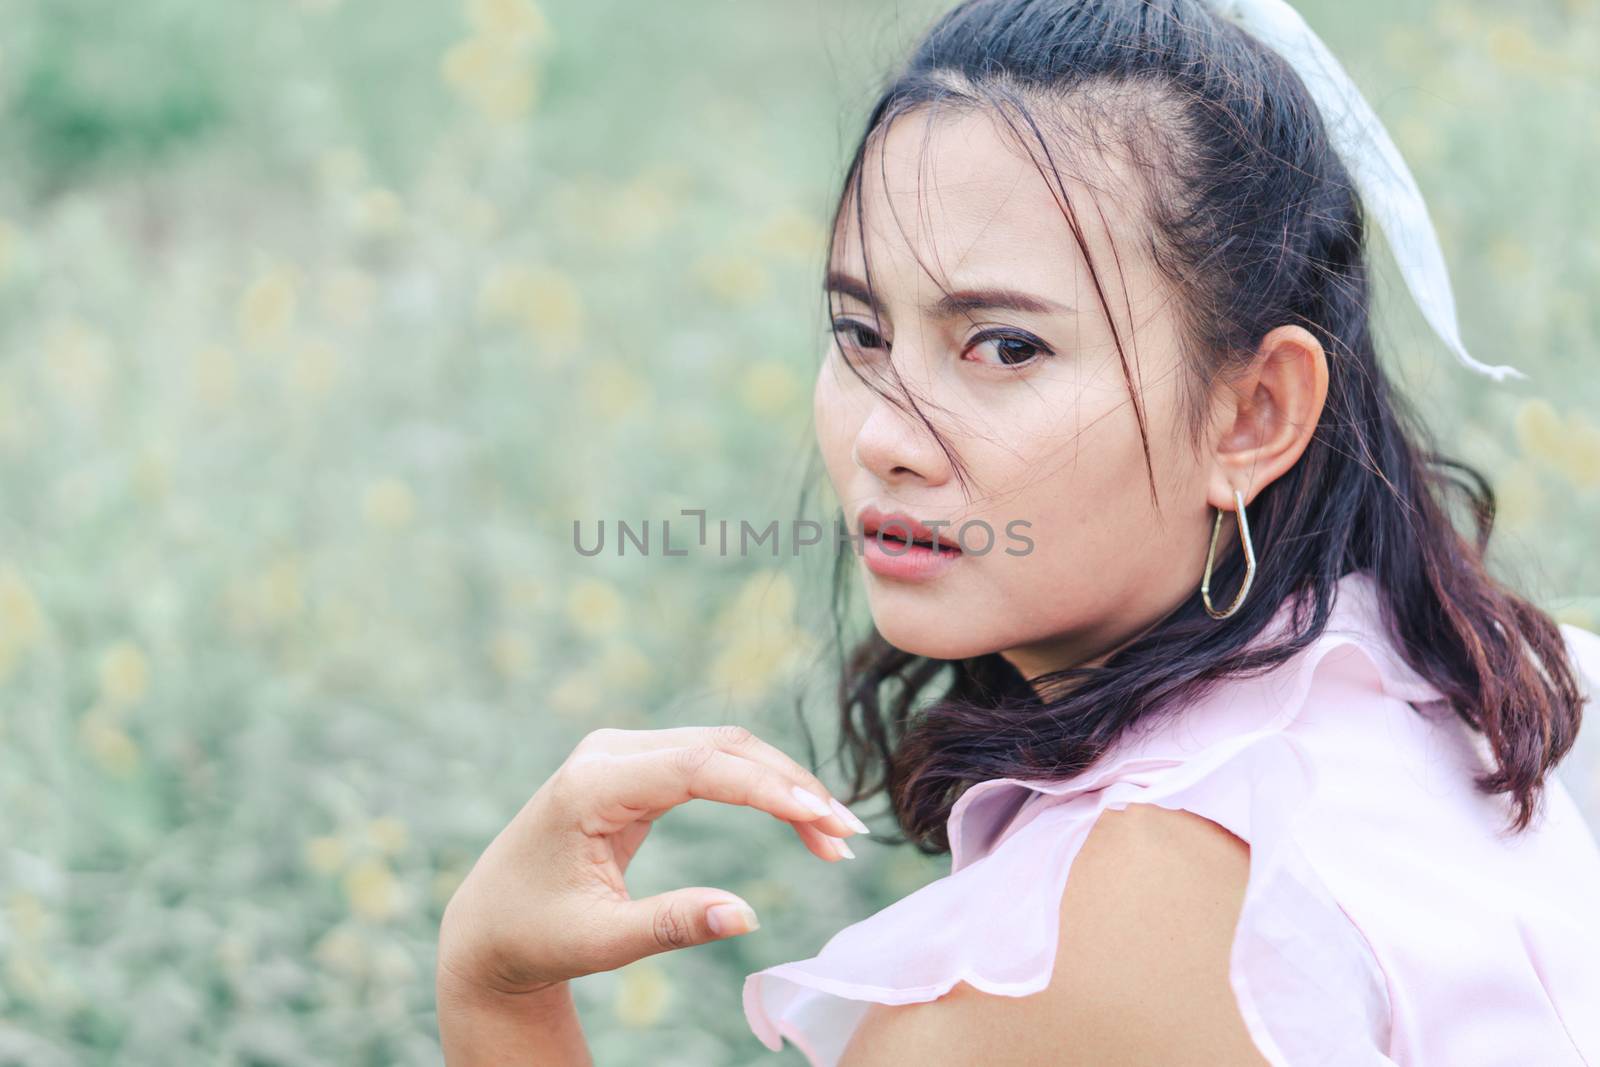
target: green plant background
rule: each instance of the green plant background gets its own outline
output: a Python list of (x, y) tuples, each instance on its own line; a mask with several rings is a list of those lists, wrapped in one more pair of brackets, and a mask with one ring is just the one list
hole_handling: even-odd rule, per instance
[[(0, 1063), (437, 1064), (431, 976), (442, 905), (478, 852), (590, 728), (738, 721), (805, 759), (791, 704), (798, 688), (826, 696), (820, 578), (788, 558), (579, 558), (570, 545), (572, 519), (660, 519), (689, 506), (735, 522), (793, 516), (809, 450), (809, 382), (822, 347), (821, 228), (850, 143), (877, 82), (943, 2), (827, 0), (799, 3), (284, 0), (256, 4), (11, 0), (0, 60)], [(1533, 380), (1499, 387), (1452, 364), (1388, 279), (1382, 292), (1386, 353), (1449, 447), (1489, 472), (1502, 500), (1494, 566), (1565, 620), (1600, 629), (1599, 220), (1591, 182), (1600, 165), (1600, 6), (1593, 1), (1320, 3), (1305, 8), (1382, 113), (1420, 176), (1453, 266), (1468, 344), (1482, 360), (1518, 364)], [(739, 891), (763, 914), (757, 935), (659, 957), (575, 983), (600, 1064), (801, 1063), (759, 1047), (740, 1014), (742, 976), (814, 952), (831, 933), (942, 874), (949, 863), (863, 840), (855, 863), (824, 865), (770, 817), (701, 802), (666, 817), (629, 873), (636, 894), (696, 883)], [(1564, 772), (1588, 812), (1600, 815), (1592, 744)], [(820, 697), (809, 711), (823, 754), (834, 734)]]

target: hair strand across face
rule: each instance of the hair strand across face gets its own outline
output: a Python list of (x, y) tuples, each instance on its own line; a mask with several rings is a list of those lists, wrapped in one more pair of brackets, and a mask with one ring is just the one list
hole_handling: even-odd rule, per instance
[[(1085, 770), (1132, 725), (1197, 698), (1220, 680), (1264, 671), (1295, 656), (1321, 636), (1339, 578), (1358, 569), (1376, 578), (1385, 622), (1411, 666), (1441, 690), (1463, 720), (1487, 739), (1495, 766), (1476, 781), (1484, 791), (1511, 797), (1511, 827), (1524, 830), (1535, 815), (1544, 779), (1577, 738), (1583, 698), (1555, 620), (1489, 575), (1484, 560), (1496, 511), (1493, 492), (1481, 473), (1438, 452), (1414, 410), (1394, 391), (1374, 349), (1363, 210), (1303, 83), (1280, 58), (1193, 0), (967, 0), (934, 24), (872, 109), (846, 179), (828, 256), (848, 219), (864, 237), (862, 182), (871, 145), (908, 114), (985, 111), (1029, 150), (1061, 206), (1114, 339), (1149, 464), (1148, 429), (1127, 341), (1059, 169), (1082, 148), (1123, 151), (1141, 176), (1152, 258), (1179, 296), (1187, 379), (1184, 429), (1198, 442), (1210, 387), (1249, 361), (1268, 330), (1289, 323), (1309, 329), (1328, 353), (1329, 391), (1315, 435), (1294, 467), (1259, 492), (1250, 521), (1261, 569), (1240, 612), (1218, 624), (1193, 597), (1097, 666), (1068, 669), (1028, 682), (997, 652), (959, 660), (934, 660), (895, 648), (875, 630), (851, 645), (844, 631), (854, 558), (839, 554), (833, 580), (842, 754), (851, 768), (851, 804), (886, 790), (905, 836), (926, 853), (946, 852), (949, 809), (964, 788), (987, 778), (1061, 778)], [(961, 461), (891, 368), (897, 396), (937, 440), (961, 480)], [(1267, 645), (1256, 641), (1283, 601), (1303, 604), (1286, 636)], [(1243, 578), (1243, 555), (1235, 550), (1216, 563), (1213, 586), (1236, 589)], [(1447, 503), (1459, 491), (1474, 523), (1470, 542), (1452, 524)], [(849, 364), (875, 390), (881, 383)]]

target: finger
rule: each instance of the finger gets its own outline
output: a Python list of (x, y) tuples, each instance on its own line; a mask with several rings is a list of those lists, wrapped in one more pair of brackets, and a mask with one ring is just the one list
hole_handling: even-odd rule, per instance
[(855, 857), (849, 845), (842, 839), (824, 833), (812, 823), (793, 823), (794, 830), (812, 853), (829, 862), (834, 862)]
[[(731, 750), (763, 764), (783, 774), (802, 787), (822, 797), (828, 803), (833, 820), (820, 823), (825, 831), (832, 836), (842, 837), (855, 833), (871, 833), (870, 828), (833, 795), (826, 785), (813, 773), (780, 749), (745, 730), (743, 739), (719, 737), (718, 742), (732, 745)], [(716, 731), (726, 730), (726, 727), (711, 728)]]
[(563, 770), (564, 789), (586, 833), (611, 834), (632, 823), (696, 798), (757, 808), (786, 821), (827, 823), (838, 818), (821, 819), (786, 777), (761, 764), (709, 746), (649, 750), (625, 755), (596, 754), (572, 759)]
[(780, 749), (743, 727), (729, 724), (716, 726), (695, 726), (645, 730), (601, 729), (594, 732), (583, 742), (612, 753), (628, 753), (707, 744), (765, 765), (821, 798), (829, 810), (814, 812), (813, 817), (826, 820), (822, 825), (829, 834), (842, 837), (855, 833), (871, 833), (870, 828), (838, 800), (818, 777)]
[(645, 956), (733, 937), (759, 928), (759, 919), (747, 903), (726, 891), (707, 887), (693, 887), (666, 892), (636, 900), (618, 901), (608, 906), (610, 914), (605, 917), (606, 929), (616, 932), (603, 952), (605, 969), (612, 969)]

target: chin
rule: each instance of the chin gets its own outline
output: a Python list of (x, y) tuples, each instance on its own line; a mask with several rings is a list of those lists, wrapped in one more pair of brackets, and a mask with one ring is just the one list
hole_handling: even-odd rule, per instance
[(941, 660), (955, 660), (973, 657), (996, 651), (999, 646), (975, 638), (972, 627), (958, 615), (939, 619), (923, 619), (907, 618), (903, 613), (886, 619), (874, 613), (874, 623), (881, 636), (894, 647), (911, 654)]

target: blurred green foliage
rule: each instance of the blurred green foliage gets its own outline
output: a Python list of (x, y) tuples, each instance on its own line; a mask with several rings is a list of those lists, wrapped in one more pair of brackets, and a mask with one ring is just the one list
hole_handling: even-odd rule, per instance
[(34, 196), (91, 181), (98, 176), (154, 166), (223, 124), (224, 50), (198, 39), (199, 23), (178, 4), (116, 5), (78, 0), (56, 0), (36, 7), (6, 52), (16, 69), (10, 73), (12, 99), (7, 114), (7, 158), (30, 183)]
[[(581, 557), (571, 550), (572, 520), (661, 519), (689, 507), (758, 524), (793, 516), (809, 451), (809, 380), (822, 347), (821, 228), (872, 87), (943, 3), (827, 0), (801, 5), (474, 0), (462, 6), (307, 0), (254, 4), (16, 0), (0, 48), (0, 1043), (3, 1063), (436, 1064), (431, 975), (438, 914), (477, 853), (588, 729), (737, 721), (806, 759), (790, 700), (810, 690), (817, 741), (831, 744), (821, 579), (791, 559)], [(1598, 159), (1595, 2), (1307, 4), (1418, 170), (1453, 265), (1468, 343), (1479, 358), (1521, 366), (1533, 381), (1497, 389), (1452, 364), (1389, 280), (1383, 288), (1385, 347), (1447, 446), (1486, 469), (1502, 497), (1496, 565), (1568, 621), (1600, 626), (1600, 385), (1595, 376), (1600, 219), (1587, 186)], [(782, 827), (752, 812), (692, 803), (665, 818), (629, 872), (635, 894), (698, 883), (739, 891), (764, 919), (756, 936), (643, 961), (576, 984), (598, 1063), (801, 1063), (759, 1047), (740, 1015), (739, 983), (752, 969), (813, 953), (830, 934), (938, 876), (948, 864), (864, 840), (855, 864), (821, 865)], [(1592, 745), (1565, 772), (1591, 814), (1598, 809)]]

